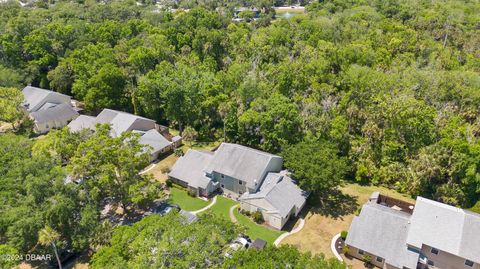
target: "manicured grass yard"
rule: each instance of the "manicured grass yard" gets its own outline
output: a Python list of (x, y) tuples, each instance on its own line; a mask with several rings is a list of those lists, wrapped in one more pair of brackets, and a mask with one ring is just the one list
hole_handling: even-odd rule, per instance
[(170, 195), (168, 201), (168, 202), (173, 204), (177, 204), (183, 209), (189, 211), (195, 211), (200, 209), (208, 205), (210, 202), (205, 201), (198, 198), (193, 197), (189, 196), (186, 190), (182, 189), (178, 187), (174, 186), (170, 188)]
[(244, 226), (247, 229), (246, 232), (253, 241), (257, 238), (260, 238), (271, 244), (284, 232), (280, 231), (277, 231), (256, 223), (251, 219), (244, 215), (239, 213), (238, 208), (234, 210), (234, 214), (237, 219), (239, 224)]
[[(268, 242), (268, 243), (272, 244), (278, 236), (283, 232), (277, 231), (256, 223), (252, 220), (245, 216), (239, 213), (237, 208), (234, 212), (234, 214), (237, 219), (239, 224), (245, 227), (247, 235), (253, 240), (257, 238), (261, 238)], [(218, 195), (216, 203), (209, 211), (225, 219), (230, 220), (229, 211), (230, 208), (239, 203), (235, 201), (225, 197)]]
[[(348, 184), (341, 189), (341, 193), (337, 199), (321, 207), (312, 207), (305, 218), (306, 223), (304, 227), (299, 233), (289, 236), (283, 240), (281, 244), (290, 244), (295, 246), (302, 251), (309, 251), (315, 254), (324, 253), (327, 258), (334, 257), (330, 249), (331, 238), (343, 230), (348, 230), (354, 216), (355, 211), (363, 205), (374, 191), (380, 191), (382, 194), (410, 202), (415, 202), (412, 198), (403, 195), (387, 188), (370, 186), (363, 186), (356, 184)], [(359, 268), (354, 265), (353, 268)]]
[(233, 206), (237, 204), (238, 204), (238, 202), (222, 196), (221, 195), (217, 195), (217, 201), (208, 211), (228, 220), (230, 220), (229, 213), (229, 209)]

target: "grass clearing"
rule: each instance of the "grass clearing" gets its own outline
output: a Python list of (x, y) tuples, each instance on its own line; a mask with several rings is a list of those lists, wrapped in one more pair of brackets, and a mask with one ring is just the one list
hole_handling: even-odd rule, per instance
[(221, 144), (221, 141), (211, 141), (203, 142), (201, 141), (197, 142), (193, 142), (191, 143), (187, 141), (184, 141), (183, 144), (184, 145), (180, 148), (185, 152), (189, 151), (187, 150), (189, 149), (202, 150), (210, 151), (217, 147), (217, 146)]
[[(374, 191), (378, 191), (383, 194), (389, 196), (409, 202), (414, 202), (414, 199), (389, 189), (383, 187), (369, 186), (364, 186), (357, 184), (346, 184), (346, 186), (342, 187), (337, 199), (324, 204), (322, 208), (318, 207), (311, 207), (305, 218), (306, 223), (304, 227), (299, 233), (289, 236), (283, 240), (281, 244), (290, 244), (305, 252), (309, 251), (315, 254), (324, 253), (327, 258), (334, 258), (333, 254), (330, 249), (331, 238), (343, 230), (348, 230), (354, 216), (355, 211), (365, 203)], [(354, 265), (354, 269), (359, 267)]]
[[(153, 169), (148, 171), (146, 174), (151, 174), (155, 179), (156, 180), (163, 183), (168, 179), (167, 173), (163, 173), (162, 171), (166, 168), (170, 169), (174, 165), (178, 158), (175, 154), (171, 154), (158, 162)], [(149, 165), (147, 169), (150, 167)]]
[(260, 238), (271, 244), (284, 232), (278, 231), (256, 223), (251, 219), (244, 215), (239, 213), (238, 208), (234, 209), (234, 214), (237, 219), (239, 224), (244, 226), (247, 230), (246, 231), (247, 235), (253, 240)]
[(189, 211), (195, 211), (200, 209), (208, 205), (210, 202), (194, 197), (189, 196), (186, 190), (176, 186), (174, 186), (170, 188), (170, 194), (168, 200), (169, 203), (173, 204), (177, 204), (183, 209)]
[(217, 195), (217, 202), (207, 211), (213, 213), (225, 219), (230, 220), (229, 213), (229, 209), (233, 206), (237, 204), (238, 204), (238, 202), (222, 196), (221, 195)]
[[(270, 244), (272, 244), (279, 235), (284, 232), (275, 230), (274, 230), (262, 225), (259, 225), (249, 218), (243, 215), (238, 212), (238, 208), (234, 209), (234, 214), (238, 222), (238, 224), (244, 226), (246, 230), (246, 234), (253, 240), (257, 238), (262, 238)], [(239, 204), (238, 202), (222, 196), (218, 195), (216, 204), (211, 207), (207, 212), (212, 212), (217, 215), (225, 219), (230, 220), (229, 211), (232, 206)]]
[(480, 201), (479, 201), (471, 208), (467, 210), (469, 210), (474, 212), (480, 214)]

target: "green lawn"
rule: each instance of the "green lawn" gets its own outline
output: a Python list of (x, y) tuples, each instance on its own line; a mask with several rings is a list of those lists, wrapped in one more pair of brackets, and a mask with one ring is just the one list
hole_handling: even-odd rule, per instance
[[(257, 224), (249, 218), (239, 213), (237, 208), (234, 212), (234, 214), (237, 219), (239, 224), (245, 227), (247, 235), (253, 240), (257, 238), (261, 238), (268, 242), (268, 243), (272, 244), (275, 240), (282, 232), (270, 229), (264, 226)], [(219, 195), (216, 203), (209, 211), (225, 219), (230, 220), (229, 213), (229, 209), (235, 205), (239, 203), (237, 202)]]
[(471, 208), (469, 210), (480, 214), (480, 201), (479, 201), (475, 204), (477, 205), (475, 205)]
[(243, 225), (247, 230), (246, 232), (249, 237), (253, 240), (257, 239), (255, 238), (260, 238), (271, 244), (273, 244), (274, 240), (284, 232), (281, 231), (277, 231), (256, 223), (252, 220), (244, 215), (239, 213), (237, 208), (234, 212), (239, 224)]
[(217, 200), (216, 204), (212, 206), (208, 211), (212, 212), (217, 215), (228, 220), (230, 220), (229, 213), (229, 209), (236, 204), (238, 204), (239, 203), (235, 201), (224, 197), (220, 195), (217, 195)]
[(168, 202), (173, 204), (177, 204), (183, 209), (189, 211), (193, 211), (198, 210), (208, 205), (210, 203), (201, 199), (189, 196), (186, 190), (176, 186), (174, 186), (170, 188), (170, 195), (168, 201)]

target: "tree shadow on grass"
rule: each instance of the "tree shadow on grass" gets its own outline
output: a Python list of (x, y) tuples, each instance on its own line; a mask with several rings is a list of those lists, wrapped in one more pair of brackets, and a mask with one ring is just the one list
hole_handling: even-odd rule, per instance
[(315, 197), (311, 197), (309, 202), (311, 206), (311, 213), (318, 214), (336, 219), (338, 218), (342, 219), (343, 216), (349, 215), (355, 213), (359, 206), (357, 201), (358, 197), (342, 193), (340, 189), (336, 189), (325, 192), (320, 195)]

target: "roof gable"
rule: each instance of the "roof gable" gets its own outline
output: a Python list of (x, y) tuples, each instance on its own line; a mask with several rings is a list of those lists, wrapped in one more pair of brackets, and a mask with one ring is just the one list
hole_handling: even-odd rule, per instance
[(346, 244), (381, 257), (389, 264), (399, 268), (407, 267), (410, 268), (416, 268), (419, 254), (408, 250), (406, 240), (410, 227), (409, 222), (410, 214), (374, 203), (368, 203), (363, 206), (359, 216), (354, 218), (350, 227), (348, 235), (346, 239)]
[(37, 111), (30, 114), (34, 120), (38, 123), (47, 123), (51, 121), (59, 121), (61, 122), (71, 120), (78, 116), (78, 112), (73, 109), (69, 104), (60, 104), (50, 108)]
[(427, 245), (463, 258), (471, 260), (480, 264), (480, 215), (455, 207), (421, 197), (418, 197), (416, 203), (411, 219), (411, 228), (407, 239), (407, 243), (421, 249), (423, 244)]
[(269, 169), (269, 165), (274, 161), (280, 162), (277, 166), (281, 167), (283, 160), (280, 156), (275, 155), (246, 147), (238, 144), (222, 143), (218, 149), (216, 150), (214, 158), (206, 168), (206, 171), (210, 173), (215, 172), (223, 174), (246, 182), (247, 186), (252, 189), (256, 187), (256, 182), (258, 185), (262, 181)]
[(255, 203), (254, 200), (260, 199), (269, 204), (273, 210), (274, 210), (282, 217), (286, 217), (290, 212), (293, 207), (300, 208), (305, 202), (307, 197), (307, 193), (298, 187), (288, 175), (284, 172), (280, 173), (269, 173), (262, 184), (259, 191), (255, 193), (246, 193), (241, 196), (239, 200), (253, 200), (251, 202)]
[(171, 169), (171, 171), (168, 175), (171, 177), (187, 182), (191, 186), (196, 188), (200, 187), (205, 189), (212, 180), (206, 176), (203, 170), (206, 165), (212, 160), (213, 156), (212, 154), (190, 149), (186, 154), (178, 159)]
[(44, 104), (49, 102), (56, 104), (65, 103), (69, 103), (72, 97), (60, 93), (48, 90), (30, 86), (26, 86), (22, 91), (25, 99), (24, 103), (26, 106), (28, 111), (33, 112), (39, 110)]

